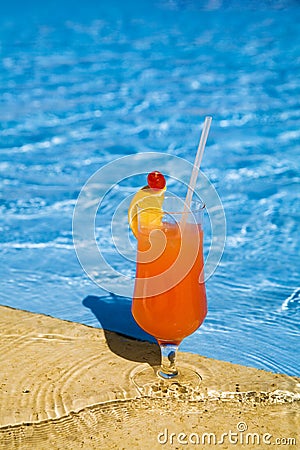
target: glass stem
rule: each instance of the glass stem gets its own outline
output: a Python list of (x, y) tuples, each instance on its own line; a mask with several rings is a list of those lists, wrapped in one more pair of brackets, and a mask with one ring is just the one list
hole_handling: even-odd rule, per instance
[(161, 367), (158, 373), (162, 378), (169, 379), (175, 377), (178, 375), (178, 371), (176, 367), (176, 357), (178, 346), (178, 345), (171, 343), (161, 342), (160, 340), (159, 344), (161, 352)]

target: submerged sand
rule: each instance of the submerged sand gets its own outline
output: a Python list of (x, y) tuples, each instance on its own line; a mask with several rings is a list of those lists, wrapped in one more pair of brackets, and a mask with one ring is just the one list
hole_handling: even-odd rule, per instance
[(262, 448), (300, 448), (299, 421), (300, 379), (219, 361), (188, 353), (178, 353), (178, 363), (194, 366), (202, 376), (200, 389), (187, 391), (176, 385), (161, 389), (157, 386), (155, 392), (139, 392), (130, 378), (136, 367), (142, 364), (155, 367), (159, 364), (159, 350), (156, 345), (131, 339), (111, 332), (53, 318), (0, 306), (1, 337), (0, 358), (0, 448), (7, 449), (53, 450), (58, 449), (122, 449), (241, 448), (258, 450)]

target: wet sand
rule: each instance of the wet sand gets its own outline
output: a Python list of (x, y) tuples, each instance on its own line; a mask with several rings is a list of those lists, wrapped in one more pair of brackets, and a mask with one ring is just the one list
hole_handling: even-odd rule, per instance
[(166, 389), (157, 385), (150, 391), (139, 392), (130, 378), (137, 366), (154, 367), (159, 364), (159, 350), (156, 345), (131, 339), (111, 332), (53, 318), (0, 306), (1, 337), (0, 358), (0, 449), (50, 450), (61, 449), (126, 449), (197, 448), (201, 449), (218, 448), (259, 449), (268, 448), (300, 448), (299, 425), (300, 379), (215, 360), (188, 353), (179, 352), (178, 363), (196, 368), (203, 379), (198, 390), (187, 390), (175, 384)]

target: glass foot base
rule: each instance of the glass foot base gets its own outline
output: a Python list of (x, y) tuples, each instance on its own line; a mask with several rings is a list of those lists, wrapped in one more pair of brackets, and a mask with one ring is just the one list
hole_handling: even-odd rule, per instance
[(202, 380), (202, 378), (195, 368), (184, 366), (179, 366), (177, 375), (170, 378), (162, 377), (160, 374), (161, 366), (151, 367), (145, 367), (145, 365), (140, 365), (133, 370), (130, 375), (131, 382), (133, 383), (139, 393), (146, 396), (159, 397), (188, 398), (192, 398), (194, 393), (199, 391)]

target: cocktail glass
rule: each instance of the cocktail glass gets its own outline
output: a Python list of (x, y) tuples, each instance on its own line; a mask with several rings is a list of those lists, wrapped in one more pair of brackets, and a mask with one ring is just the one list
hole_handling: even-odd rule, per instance
[(132, 305), (132, 314), (139, 326), (148, 333), (156, 338), (161, 351), (161, 367), (155, 368), (142, 366), (137, 368), (131, 377), (137, 387), (143, 389), (143, 387), (159, 380), (170, 381), (194, 387), (201, 381), (201, 375), (196, 371), (185, 366), (176, 366), (176, 355), (178, 347), (184, 338), (190, 335), (200, 327), (207, 313), (207, 306), (204, 279), (203, 244), (203, 220), (204, 204), (200, 201), (192, 201), (189, 210), (184, 209), (184, 200), (170, 195), (164, 197), (163, 209), (145, 206), (142, 199), (137, 206), (138, 222), (136, 276), (134, 293)]

